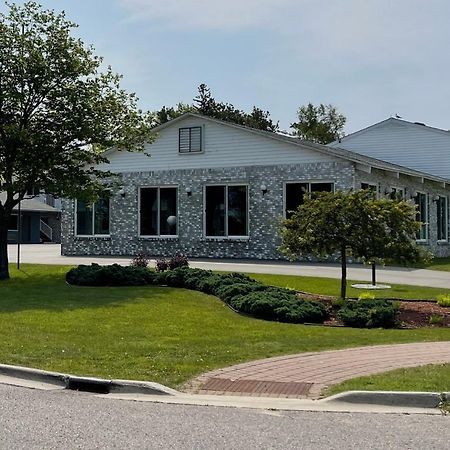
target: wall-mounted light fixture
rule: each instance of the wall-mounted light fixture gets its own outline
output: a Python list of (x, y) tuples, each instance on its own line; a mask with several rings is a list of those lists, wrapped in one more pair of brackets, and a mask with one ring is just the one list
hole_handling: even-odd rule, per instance
[(117, 193), (123, 198), (125, 198), (126, 194), (125, 190), (123, 188)]
[(192, 191), (190, 187), (186, 187), (185, 191), (187, 195), (187, 196), (191, 196), (192, 195)]
[(411, 191), (411, 197), (412, 199), (416, 198), (418, 194), (417, 195), (417, 191)]
[(433, 198), (433, 202), (437, 202), (436, 203), (439, 201), (440, 197), (439, 195), (434, 195)]
[(266, 184), (262, 184), (260, 188), (262, 192), (263, 195), (265, 195), (268, 191)]

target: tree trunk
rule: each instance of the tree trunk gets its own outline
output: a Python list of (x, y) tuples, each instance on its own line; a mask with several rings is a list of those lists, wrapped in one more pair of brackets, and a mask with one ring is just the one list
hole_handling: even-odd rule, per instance
[(374, 262), (372, 262), (372, 285), (375, 286), (376, 286), (376, 263)]
[(347, 267), (346, 252), (346, 248), (344, 245), (341, 249), (341, 267), (342, 271), (341, 280), (341, 293), (340, 295), (343, 300), (345, 300), (346, 296), (347, 274)]
[(8, 236), (8, 224), (7, 220), (0, 220), (0, 280), (9, 279), (8, 251), (8, 244), (7, 240)]

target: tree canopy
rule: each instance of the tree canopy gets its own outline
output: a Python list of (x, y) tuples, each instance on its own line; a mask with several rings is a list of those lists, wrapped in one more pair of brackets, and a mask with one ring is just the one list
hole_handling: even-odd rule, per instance
[(294, 131), (294, 135), (302, 139), (321, 144), (328, 144), (344, 136), (343, 132), (346, 121), (346, 117), (339, 112), (335, 106), (321, 104), (315, 107), (311, 102), (307, 105), (301, 106), (297, 113), (298, 117), (298, 121), (290, 125)]
[(254, 106), (250, 113), (245, 112), (237, 108), (230, 103), (216, 101), (212, 94), (210, 88), (205, 84), (201, 84), (198, 88), (198, 93), (191, 105), (180, 103), (175, 108), (162, 106), (164, 107), (154, 113), (154, 124), (157, 125), (164, 123), (187, 112), (193, 112), (221, 120), (266, 131), (277, 132), (279, 127), (277, 122), (275, 123), (270, 117), (270, 113)]
[(104, 67), (102, 58), (95, 55), (93, 49), (72, 35), (76, 24), (66, 19), (65, 14), (44, 9), (32, 0), (22, 4), (9, 4), (6, 12), (0, 14), (0, 189), (6, 195), (6, 199), (0, 203), (0, 279), (9, 277), (7, 260), (7, 224), (14, 207), (22, 200), (30, 187), (60, 196), (71, 198), (78, 196), (93, 197), (98, 192), (107, 188), (111, 174), (94, 169), (96, 164), (107, 161), (101, 152), (110, 147), (134, 152), (142, 150), (145, 142), (151, 141), (151, 116), (138, 109), (136, 96), (121, 89), (120, 84), (121, 77), (113, 72), (110, 67)]
[(416, 262), (425, 258), (416, 243), (416, 234), (420, 226), (416, 219), (415, 206), (407, 202), (383, 198), (375, 199), (373, 192), (361, 190), (356, 192), (317, 193), (305, 196), (304, 202), (291, 217), (283, 222), (281, 229), (282, 245), (279, 249), (292, 259), (305, 255), (328, 256), (339, 254), (342, 268), (341, 297), (346, 298), (346, 270), (348, 253), (367, 262), (384, 261), (388, 259), (400, 262)]

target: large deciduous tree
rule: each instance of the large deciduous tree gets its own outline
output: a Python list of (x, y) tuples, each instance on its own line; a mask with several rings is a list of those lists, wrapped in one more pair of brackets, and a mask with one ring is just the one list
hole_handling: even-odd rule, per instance
[(301, 106), (297, 113), (298, 117), (298, 121), (290, 125), (294, 131), (294, 135), (302, 139), (321, 144), (328, 144), (344, 136), (344, 128), (346, 121), (346, 117), (338, 112), (337, 108), (332, 105), (327, 105), (321, 104), (315, 107), (311, 102), (307, 105)]
[(420, 225), (416, 220), (415, 206), (407, 202), (382, 198), (377, 200), (372, 192), (362, 190), (348, 193), (340, 191), (333, 193), (318, 193), (305, 196), (304, 202), (289, 219), (284, 220), (281, 228), (282, 244), (280, 250), (292, 259), (305, 255), (328, 256), (340, 254), (342, 272), (340, 298), (346, 298), (347, 262), (348, 254), (369, 262), (383, 261), (387, 259), (402, 262), (418, 262), (425, 257), (416, 244), (416, 234)]
[(138, 109), (136, 96), (120, 89), (120, 76), (104, 65), (102, 59), (94, 54), (92, 48), (73, 36), (75, 24), (66, 19), (64, 14), (45, 9), (31, 1), (20, 5), (7, 3), (7, 11), (0, 14), (0, 186), (4, 200), (0, 202), (0, 279), (9, 279), (7, 247), (7, 234), (8, 222), (13, 210), (31, 187), (59, 196), (73, 198), (80, 195), (90, 199), (109, 186), (112, 174), (94, 169), (96, 164), (107, 161), (102, 154), (103, 150), (111, 147), (129, 151), (142, 151), (145, 142), (150, 140), (151, 117)]

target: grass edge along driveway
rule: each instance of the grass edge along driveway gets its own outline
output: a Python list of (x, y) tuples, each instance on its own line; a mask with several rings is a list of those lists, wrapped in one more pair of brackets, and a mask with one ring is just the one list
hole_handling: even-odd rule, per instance
[[(82, 375), (155, 381), (177, 388), (193, 377), (210, 370), (242, 362), (278, 355), (379, 344), (450, 340), (450, 329), (392, 330), (367, 330), (286, 324), (253, 319), (235, 314), (217, 298), (190, 290), (159, 287), (93, 288), (70, 287), (63, 281), (68, 266), (24, 265), (21, 271), (12, 270), (12, 280), (0, 283), (0, 362)], [(314, 287), (311, 280), (295, 277), (276, 276), (281, 286), (294, 282), (293, 278), (302, 283), (302, 291)], [(340, 280), (329, 280), (331, 289)]]
[(450, 392), (450, 364), (433, 364), (410, 368), (397, 369), (379, 374), (354, 378), (329, 388), (323, 393), (327, 396), (351, 390), (361, 390), (372, 391), (376, 390), (397, 391), (409, 391), (432, 392)]

